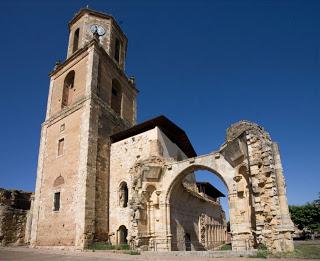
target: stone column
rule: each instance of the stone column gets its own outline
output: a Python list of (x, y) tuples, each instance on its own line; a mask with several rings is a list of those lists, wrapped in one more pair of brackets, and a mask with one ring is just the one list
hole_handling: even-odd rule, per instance
[(172, 237), (170, 225), (170, 203), (166, 203), (166, 228), (167, 244), (167, 250), (170, 251), (171, 251), (172, 247), (172, 241), (171, 243)]
[(150, 233), (153, 234), (154, 234), (155, 230), (154, 232), (155, 225), (154, 222), (155, 224), (155, 220), (154, 205), (151, 203), (149, 203), (150, 213)]
[(146, 206), (147, 204), (147, 231), (149, 235), (151, 232), (151, 213), (150, 206), (150, 202), (147, 202)]
[(217, 245), (218, 240), (219, 242), (218, 237), (218, 225), (215, 225), (215, 242)]
[(208, 227), (206, 224), (205, 228), (206, 226), (205, 233), (205, 245), (208, 250), (209, 245), (209, 241), (210, 239), (209, 238)]
[(214, 225), (210, 224), (210, 245), (212, 248), (213, 244), (213, 240), (214, 242), (213, 237), (213, 226)]

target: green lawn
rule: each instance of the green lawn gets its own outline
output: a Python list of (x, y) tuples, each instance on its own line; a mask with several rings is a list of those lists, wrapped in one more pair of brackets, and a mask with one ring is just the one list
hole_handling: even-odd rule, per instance
[(291, 253), (285, 253), (277, 254), (276, 257), (288, 257), (299, 258), (320, 259), (320, 240), (308, 240), (306, 241), (295, 241), (294, 243), (295, 247), (295, 251)]

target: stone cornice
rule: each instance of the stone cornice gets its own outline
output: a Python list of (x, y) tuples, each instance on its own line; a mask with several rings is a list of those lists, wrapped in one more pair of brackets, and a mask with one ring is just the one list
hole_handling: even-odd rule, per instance
[(50, 126), (51, 125), (60, 120), (63, 118), (64, 118), (76, 111), (83, 107), (84, 103), (92, 97), (90, 96), (86, 96), (88, 97), (84, 97), (79, 100), (74, 104), (63, 109), (49, 118), (47, 119), (42, 123), (42, 127), (46, 125)]
[(56, 74), (73, 61), (77, 59), (80, 55), (86, 52), (89, 48), (89, 47), (93, 45), (93, 42), (96, 40), (92, 40), (82, 48), (78, 50), (74, 53), (67, 59), (62, 63), (55, 67), (55, 69), (51, 72), (49, 74), (50, 77), (52, 77)]
[(130, 82), (128, 77), (123, 70), (119, 68), (119, 67), (115, 62), (109, 55), (100, 45), (96, 39), (93, 39), (82, 48), (78, 50), (67, 59), (61, 64), (56, 67), (53, 71), (48, 74), (51, 78), (68, 65), (73, 61), (80, 57), (83, 54), (90, 49), (90, 47), (94, 46), (98, 52), (102, 55), (102, 57), (108, 60), (108, 61), (119, 74), (126, 79), (128, 83), (136, 95), (139, 91), (135, 86), (135, 85)]
[(118, 115), (108, 106), (106, 104), (102, 99), (95, 94), (91, 94), (91, 95), (84, 97), (79, 100), (74, 104), (63, 109), (46, 120), (42, 123), (42, 127), (46, 125), (48, 125), (49, 126), (66, 117), (83, 107), (84, 103), (89, 100), (91, 99), (94, 103), (99, 105), (104, 111), (113, 116), (113, 122), (116, 122), (123, 121), (125, 127), (129, 128), (132, 126), (129, 121), (123, 118), (122, 118)]

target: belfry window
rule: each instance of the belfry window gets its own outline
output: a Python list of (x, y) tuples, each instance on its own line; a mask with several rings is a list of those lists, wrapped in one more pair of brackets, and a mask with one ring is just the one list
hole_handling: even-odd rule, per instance
[(54, 195), (54, 211), (59, 211), (60, 207), (60, 192), (55, 192)]
[(78, 50), (79, 38), (79, 28), (74, 32), (73, 45), (73, 52), (77, 51)]
[(115, 112), (120, 114), (121, 112), (121, 102), (122, 98), (121, 87), (118, 81), (114, 79), (113, 81), (112, 79), (111, 103), (111, 107)]
[(128, 188), (126, 182), (122, 182), (120, 185), (119, 192), (119, 203), (120, 207), (124, 207), (123, 208), (127, 207), (128, 201)]
[(67, 75), (64, 81), (63, 89), (62, 104), (62, 108), (63, 108), (71, 104), (72, 100), (73, 93), (70, 91), (73, 91), (74, 83), (75, 73), (72, 69)]
[(117, 38), (116, 37), (115, 44), (114, 58), (119, 64), (120, 60), (121, 46), (121, 43), (119, 39)]

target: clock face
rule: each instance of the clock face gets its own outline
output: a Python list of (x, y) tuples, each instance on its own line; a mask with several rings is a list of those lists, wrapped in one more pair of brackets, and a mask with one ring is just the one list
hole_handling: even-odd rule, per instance
[(90, 30), (94, 35), (94, 33), (98, 33), (99, 36), (103, 36), (104, 35), (106, 31), (105, 30), (101, 25), (94, 24), (90, 26)]
[(99, 35), (99, 36), (103, 36), (105, 34), (105, 30), (102, 26), (98, 26), (97, 31)]
[(92, 33), (96, 33), (98, 28), (98, 26), (94, 24), (95, 25), (91, 25), (90, 30)]

